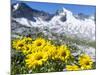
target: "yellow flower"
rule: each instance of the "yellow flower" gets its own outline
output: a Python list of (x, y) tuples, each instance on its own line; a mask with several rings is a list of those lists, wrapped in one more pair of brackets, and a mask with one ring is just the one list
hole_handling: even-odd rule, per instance
[(46, 43), (45, 39), (41, 38), (38, 38), (34, 41), (33, 41), (32, 45), (34, 49), (38, 49), (36, 50), (41, 49), (46, 45)]
[(56, 50), (56, 46), (52, 45), (48, 45), (44, 46), (44, 48), (42, 50), (42, 51), (47, 53), (49, 57), (52, 57), (54, 54)]
[(92, 65), (82, 65), (81, 68), (83, 70), (87, 70), (92, 69)]
[(64, 61), (69, 58), (71, 54), (69, 48), (67, 46), (63, 45), (62, 45), (58, 47), (58, 57), (63, 61)]
[(32, 45), (31, 44), (27, 44), (29, 45), (25, 45), (22, 49), (22, 52), (25, 54), (32, 53)]
[(71, 71), (76, 71), (81, 69), (76, 65), (67, 65), (66, 68), (66, 70)]
[(25, 47), (28, 43), (32, 42), (32, 38), (26, 37), (24, 37), (20, 39), (13, 40), (12, 45), (12, 47), (18, 50), (22, 50), (24, 46)]
[(17, 39), (13, 41), (12, 46), (14, 48), (18, 50), (20, 50), (24, 47), (25, 43), (23, 40)]
[(86, 54), (82, 54), (79, 58), (79, 63), (81, 67), (81, 69), (87, 69), (85, 70), (89, 69), (92, 69), (92, 66), (93, 62), (90, 56)]
[(37, 66), (41, 66), (46, 60), (47, 62), (48, 56), (47, 58), (47, 54), (45, 54), (42, 52), (35, 52), (37, 53), (33, 53), (26, 56), (27, 59), (25, 60), (28, 67), (29, 68), (35, 68)]

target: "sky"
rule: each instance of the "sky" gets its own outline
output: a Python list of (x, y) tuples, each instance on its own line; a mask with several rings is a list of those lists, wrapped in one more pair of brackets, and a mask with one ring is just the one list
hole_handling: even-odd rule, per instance
[[(70, 4), (63, 4), (59, 3), (61, 4), (55, 3), (49, 3), (45, 2), (47, 3), (41, 2), (34, 2), (22, 1), (25, 3), (31, 7), (31, 8), (35, 9), (40, 10), (51, 13), (52, 14), (56, 12), (58, 10), (63, 8), (63, 7), (73, 12), (73, 14), (84, 13), (82, 14), (90, 15), (95, 14), (96, 8), (95, 6), (86, 5), (82, 5)], [(12, 3), (16, 3), (18, 1), (16, 0), (12, 0)]]

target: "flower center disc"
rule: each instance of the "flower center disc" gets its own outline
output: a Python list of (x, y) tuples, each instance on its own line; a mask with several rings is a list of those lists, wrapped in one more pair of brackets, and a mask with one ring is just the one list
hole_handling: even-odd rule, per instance
[(38, 60), (42, 59), (42, 56), (38, 56), (37, 59)]
[(39, 43), (38, 42), (37, 46), (41, 46), (43, 44)]
[(62, 56), (65, 57), (66, 55), (66, 53), (64, 52), (62, 52)]

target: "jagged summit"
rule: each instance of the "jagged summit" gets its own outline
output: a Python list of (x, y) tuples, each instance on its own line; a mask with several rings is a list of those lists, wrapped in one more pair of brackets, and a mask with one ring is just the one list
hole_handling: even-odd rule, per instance
[(71, 14), (73, 13), (69, 10), (63, 7), (61, 9), (57, 10), (56, 14), (61, 14), (62, 13), (67, 14)]
[(43, 19), (44, 20), (50, 20), (52, 16), (52, 15), (43, 11), (37, 10), (32, 8), (25, 3), (19, 2), (21, 3), (16, 3), (12, 5), (12, 17), (17, 18), (23, 18), (21, 17), (26, 18), (27, 18), (32, 21), (34, 21), (36, 20), (32, 17), (39, 17)]
[[(54, 20), (58, 19), (57, 20), (60, 19), (62, 22), (70, 22), (71, 20), (74, 20), (75, 18), (73, 14), (72, 11), (69, 10), (69, 9), (63, 7), (61, 9), (57, 10), (56, 15), (53, 18)], [(57, 18), (59, 18), (57, 19)]]
[(12, 10), (13, 12), (16, 11), (24, 9), (24, 10), (27, 9), (32, 11), (32, 7), (31, 9), (26, 3), (20, 2), (18, 3), (16, 3), (12, 4)]
[(69, 10), (63, 7), (63, 9), (62, 7), (63, 12), (72, 14), (73, 13)]

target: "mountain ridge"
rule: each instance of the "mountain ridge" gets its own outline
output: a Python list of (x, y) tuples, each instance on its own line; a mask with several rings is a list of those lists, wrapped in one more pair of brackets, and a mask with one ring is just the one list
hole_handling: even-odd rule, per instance
[[(12, 15), (15, 14), (16, 16), (17, 17), (12, 16), (12, 20), (13, 20), (19, 23), (24, 26), (33, 27), (35, 27), (42, 28), (44, 32), (44, 28), (46, 27), (50, 30), (49, 31), (59, 34), (64, 34), (70, 36), (75, 36), (79, 38), (84, 38), (89, 40), (92, 39), (90, 40), (95, 40), (95, 20), (94, 22), (93, 17), (87, 18), (85, 15), (84, 17), (82, 13), (81, 16), (77, 19), (71, 11), (63, 7), (63, 8), (58, 11), (58, 13), (57, 13), (53, 15), (52, 15), (48, 13), (48, 14), (43, 11), (42, 12), (38, 10), (35, 10), (31, 8), (27, 5), (24, 3), (25, 4), (21, 3), (20, 4), (20, 5), (17, 4), (18, 9), (16, 8), (17, 10), (16, 11), (12, 11)], [(29, 12), (30, 11), (32, 12)], [(83, 19), (80, 19), (81, 18)]]

